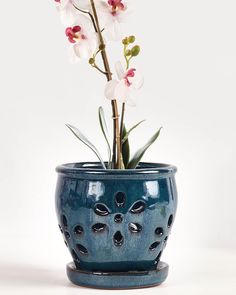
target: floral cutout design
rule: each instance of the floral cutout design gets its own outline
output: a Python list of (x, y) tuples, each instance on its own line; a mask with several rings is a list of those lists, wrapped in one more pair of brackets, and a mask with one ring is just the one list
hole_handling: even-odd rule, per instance
[[(126, 202), (126, 195), (122, 192), (118, 192), (115, 194), (114, 201), (116, 206), (118, 210), (117, 211), (114, 217), (114, 223), (119, 224), (123, 222), (123, 216), (119, 211), (119, 209), (123, 208), (125, 206)], [(108, 216), (111, 212), (111, 209), (108, 208), (108, 206), (102, 203), (95, 203), (93, 210), (94, 210), (94, 213), (102, 217)], [(130, 214), (139, 214), (145, 211), (146, 205), (145, 201), (141, 200), (138, 200), (133, 203), (129, 209)], [(124, 241), (124, 237), (121, 231), (119, 230), (118, 230), (114, 233), (113, 238), (113, 242), (115, 246), (119, 247), (123, 245)], [(141, 232), (143, 228), (141, 224), (134, 222), (130, 222), (128, 226), (129, 231), (132, 233), (137, 234)], [(107, 227), (108, 226), (104, 223), (97, 223), (92, 226), (94, 233), (100, 233), (104, 231)]]

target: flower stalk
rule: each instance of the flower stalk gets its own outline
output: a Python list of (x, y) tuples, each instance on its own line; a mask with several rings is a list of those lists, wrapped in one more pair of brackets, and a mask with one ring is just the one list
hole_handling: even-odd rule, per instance
[[(113, 168), (121, 169), (121, 146), (119, 122), (119, 115), (117, 103), (115, 99), (115, 97), (111, 102), (112, 107), (113, 129), (113, 153), (112, 158)], [(112, 80), (112, 76), (106, 51), (105, 46), (104, 40), (102, 35), (95, 5), (94, 0), (90, 0), (92, 10), (94, 19), (94, 22), (96, 26), (96, 30), (98, 34), (101, 49), (102, 47), (101, 54), (103, 61), (105, 70), (107, 81), (111, 81)]]

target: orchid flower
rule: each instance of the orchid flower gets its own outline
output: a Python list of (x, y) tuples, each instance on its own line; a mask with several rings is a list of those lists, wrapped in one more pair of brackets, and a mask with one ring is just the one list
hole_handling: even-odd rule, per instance
[(127, 17), (128, 13), (128, 7), (125, 1), (123, 0), (100, 0), (97, 5), (98, 9), (98, 13), (103, 24), (105, 29), (104, 33), (106, 34), (109, 39), (114, 40), (118, 40), (121, 36), (121, 28), (120, 24), (124, 22)]
[(87, 59), (93, 55), (97, 47), (97, 38), (96, 33), (94, 33), (92, 29), (92, 25), (88, 22), (87, 18), (80, 16), (78, 21), (73, 25), (75, 26), (68, 27), (66, 28), (65, 33), (68, 39), (72, 46), (70, 51), (71, 55), (70, 58), (72, 62), (76, 62), (82, 59)]
[(129, 69), (125, 71), (122, 66), (121, 62), (117, 62), (115, 66), (116, 70), (116, 73), (119, 80), (114, 79), (108, 82), (107, 83), (105, 89), (105, 95), (107, 99), (112, 100), (116, 99), (117, 100), (121, 102), (126, 103), (132, 106), (135, 106), (135, 93), (142, 87), (143, 83), (143, 78), (141, 74), (134, 68), (129, 68)]
[(56, 2), (56, 6), (61, 18), (63, 25), (67, 26), (72, 24), (75, 22), (77, 15), (78, 17), (78, 12), (73, 5), (74, 4), (73, 0), (53, 0)]
[(53, 0), (56, 2), (58, 11), (59, 11), (61, 18), (62, 23), (65, 25), (71, 25), (76, 19), (81, 11), (89, 11), (90, 9), (90, 1), (88, 0)]

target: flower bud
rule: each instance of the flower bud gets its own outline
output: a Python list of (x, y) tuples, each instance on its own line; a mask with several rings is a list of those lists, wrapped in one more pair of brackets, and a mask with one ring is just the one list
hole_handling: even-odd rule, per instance
[(95, 61), (94, 58), (90, 58), (89, 60), (89, 64), (92, 65), (94, 65)]
[(128, 48), (125, 52), (125, 56), (131, 56), (132, 54), (131, 50), (129, 49)]
[(134, 43), (135, 41), (135, 36), (132, 36), (128, 37), (129, 44), (130, 43)]
[(140, 52), (140, 46), (137, 45), (135, 46), (131, 49), (131, 54), (133, 57), (137, 56)]
[(124, 45), (128, 45), (129, 43), (129, 41), (127, 37), (123, 39), (122, 42)]

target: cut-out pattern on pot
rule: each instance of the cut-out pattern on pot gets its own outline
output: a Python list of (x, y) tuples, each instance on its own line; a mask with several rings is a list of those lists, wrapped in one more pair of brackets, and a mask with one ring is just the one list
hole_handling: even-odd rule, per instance
[[(101, 217), (105, 217), (111, 213), (112, 211), (106, 204), (100, 203), (96, 203), (94, 206), (94, 210), (95, 214), (101, 216)], [(114, 195), (114, 202), (116, 206), (116, 211), (119, 211), (119, 208), (124, 207), (125, 207), (126, 203), (126, 197), (125, 193), (121, 192), (119, 192)], [(139, 201), (134, 202), (131, 207), (128, 211), (132, 213), (133, 214), (138, 214), (142, 213), (145, 209), (146, 205), (145, 201), (141, 200), (137, 200)], [(114, 245), (119, 247), (123, 245), (125, 241), (124, 234), (120, 233), (122, 232), (118, 230), (113, 234), (113, 239)], [(109, 226), (104, 223), (97, 223), (92, 226), (93, 232), (96, 233), (100, 233), (104, 231)], [(128, 227), (129, 231), (133, 233), (137, 233), (141, 232), (143, 226), (138, 223), (129, 223)], [(123, 221), (123, 217), (121, 213), (116, 213), (114, 217), (114, 222), (120, 225)]]

